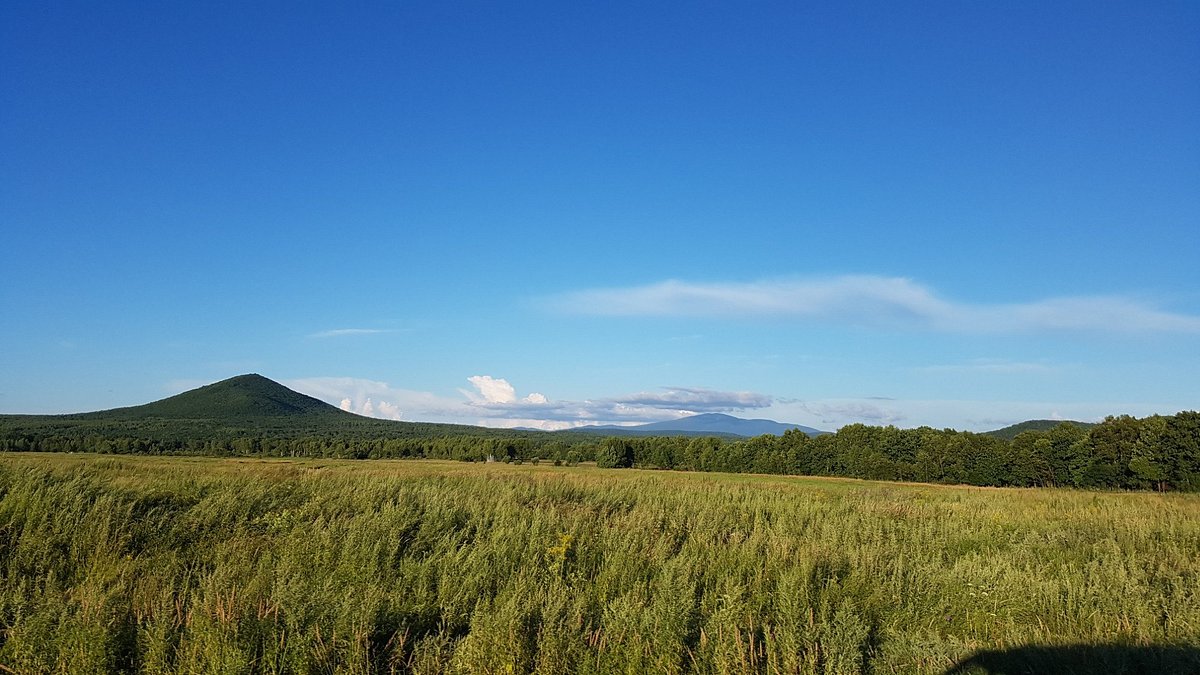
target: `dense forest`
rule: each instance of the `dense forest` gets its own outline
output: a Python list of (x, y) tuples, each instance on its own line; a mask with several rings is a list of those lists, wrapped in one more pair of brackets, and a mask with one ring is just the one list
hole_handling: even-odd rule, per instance
[(1128, 416), (1110, 417), (1089, 429), (1065, 422), (1048, 430), (1021, 431), (1011, 441), (993, 435), (925, 427), (909, 429), (851, 424), (832, 434), (810, 436), (798, 431), (741, 439), (706, 437), (603, 437), (587, 435), (489, 431), (464, 426), (447, 433), (401, 437), (365, 434), (381, 430), (373, 426), (317, 435), (277, 434), (271, 429), (211, 429), (171, 426), (162, 420), (138, 421), (119, 425), (19, 424), (20, 417), (0, 418), (0, 451), (23, 451), (363, 458), (437, 458), (469, 461), (550, 462), (565, 464), (595, 461), (597, 466), (826, 476), (987, 486), (1067, 486), (1079, 488), (1200, 491), (1200, 412), (1138, 418)]
[(841, 428), (834, 434), (811, 437), (798, 432), (733, 441), (705, 438), (604, 439), (594, 456), (600, 466), (634, 466), (713, 471), (797, 474), (992, 486), (1063, 486), (1110, 489), (1200, 490), (1200, 412), (1182, 412), (1172, 416), (1156, 416), (1139, 419), (1129, 416), (1111, 417), (1087, 430), (1067, 422), (1045, 431), (1023, 431), (1010, 441), (990, 435), (928, 428), (904, 429), (853, 424)]

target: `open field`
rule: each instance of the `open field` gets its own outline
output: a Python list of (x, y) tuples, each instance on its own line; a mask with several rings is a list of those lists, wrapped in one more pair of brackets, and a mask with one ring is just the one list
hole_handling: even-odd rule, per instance
[(1097, 672), (1200, 668), (1200, 495), (971, 488), (787, 477), (444, 462), (118, 457), (78, 454), (6, 454), (0, 465), (0, 671), (81, 673), (658, 672), (943, 673), (975, 654), (977, 666), (1065, 668), (1080, 661)]

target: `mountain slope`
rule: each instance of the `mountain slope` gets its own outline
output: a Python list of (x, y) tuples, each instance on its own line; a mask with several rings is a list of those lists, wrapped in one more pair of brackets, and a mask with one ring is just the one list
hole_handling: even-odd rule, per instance
[(261, 375), (251, 374), (234, 377), (144, 405), (93, 412), (58, 415), (0, 415), (0, 437), (131, 438), (186, 442), (252, 437), (341, 439), (347, 441), (390, 439), (430, 439), (451, 436), (506, 438), (527, 437), (531, 434), (475, 426), (384, 420), (356, 415), (290, 389)]
[(1096, 426), (1096, 424), (1069, 420), (1030, 420), (992, 431), (983, 432), (983, 434), (1010, 441), (1023, 431), (1045, 431), (1053, 428), (1061, 424), (1069, 424), (1086, 430)]
[(597, 431), (608, 433), (646, 435), (670, 435), (674, 434), (695, 435), (728, 435), (744, 437), (751, 437), (766, 434), (781, 435), (789, 429), (797, 429), (809, 435), (818, 435), (826, 432), (796, 424), (787, 424), (765, 419), (745, 419), (718, 413), (705, 413), (673, 420), (630, 426), (599, 426), (581, 427), (575, 430), (585, 432)]
[(243, 420), (255, 418), (272, 418), (300, 416), (350, 419), (358, 417), (319, 400), (297, 392), (258, 374), (246, 374), (200, 387), (171, 397), (143, 405), (82, 414), (81, 418), (138, 420), (152, 418), (177, 419)]

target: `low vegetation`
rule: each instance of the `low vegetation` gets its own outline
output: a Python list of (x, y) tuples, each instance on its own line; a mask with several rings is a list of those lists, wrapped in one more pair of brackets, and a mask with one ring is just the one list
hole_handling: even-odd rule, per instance
[(1098, 672), (1197, 672), (1200, 659), (1200, 495), (971, 488), (821, 479), (479, 463), (129, 457), (27, 453), (0, 455), (0, 670), (24, 673), (435, 673), (439, 672), (542, 673), (938, 673), (997, 664), (1050, 671), (1085, 657)]

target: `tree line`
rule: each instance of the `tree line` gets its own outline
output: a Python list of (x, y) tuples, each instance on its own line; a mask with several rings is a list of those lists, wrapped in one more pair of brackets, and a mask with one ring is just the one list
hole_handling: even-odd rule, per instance
[(532, 433), (510, 436), (451, 434), (421, 438), (311, 436), (283, 438), (265, 434), (215, 438), (173, 438), (76, 433), (0, 427), (0, 451), (89, 452), (124, 454), (173, 454), (351, 458), (433, 458), (469, 461), (543, 461), (565, 464), (594, 461), (600, 467), (806, 475), (988, 486), (1200, 491), (1200, 413), (1192, 411), (1137, 419), (1126, 415), (1108, 418), (1088, 430), (1066, 422), (1045, 431), (1024, 431), (1009, 441), (991, 435), (925, 427), (904, 430), (893, 426), (846, 425), (834, 433), (811, 437), (797, 430), (745, 439), (676, 436), (644, 437)]
[(595, 457), (599, 466), (838, 476), (866, 479), (997, 486), (1032, 487), (1036, 486), (1114, 489), (1200, 491), (1200, 412), (1183, 412), (1170, 416), (1154, 416), (1140, 419), (1129, 416), (1110, 417), (1088, 430), (1066, 422), (1045, 431), (1023, 431), (1010, 441), (990, 435), (926, 427), (903, 429), (892, 426), (846, 425), (833, 434), (810, 437), (794, 429), (780, 436), (767, 435), (733, 442), (712, 438), (611, 438), (604, 440)]

